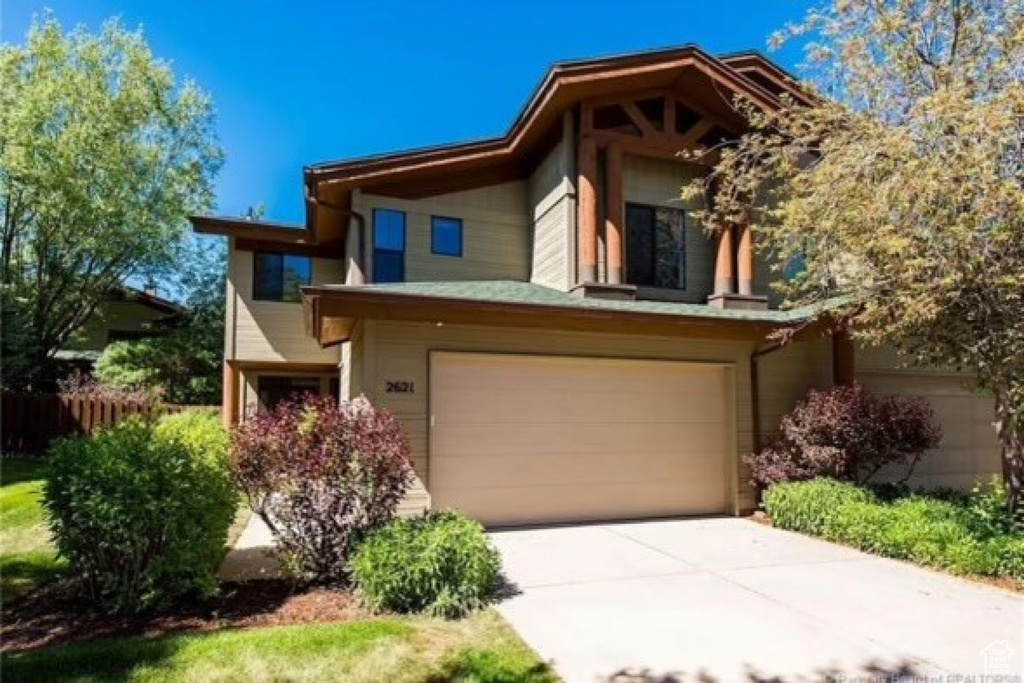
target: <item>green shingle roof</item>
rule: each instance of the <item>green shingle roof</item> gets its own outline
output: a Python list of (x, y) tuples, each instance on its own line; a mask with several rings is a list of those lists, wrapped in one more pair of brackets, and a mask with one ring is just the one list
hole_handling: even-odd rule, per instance
[(588, 298), (532, 283), (500, 280), (496, 281), (458, 281), (397, 283), (351, 286), (329, 285), (321, 289), (330, 290), (374, 292), (422, 297), (490, 303), (549, 306), (566, 309), (615, 311), (673, 316), (769, 323), (783, 325), (806, 320), (825, 310), (826, 306), (804, 307), (785, 311), (728, 309), (702, 304), (650, 301), (637, 301)]

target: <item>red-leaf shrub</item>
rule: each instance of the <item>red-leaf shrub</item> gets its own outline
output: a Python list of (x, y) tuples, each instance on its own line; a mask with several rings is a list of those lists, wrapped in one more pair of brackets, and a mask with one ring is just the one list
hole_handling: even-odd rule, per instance
[(265, 521), (274, 535), (283, 566), (305, 580), (342, 583), (349, 581), (348, 560), (363, 535), (391, 520), (412, 479), (409, 444), (397, 420), (388, 411), (376, 408), (364, 397), (338, 403), (331, 398), (311, 395), (282, 403), (243, 422), (234, 432), (231, 449), (234, 478), (255, 512)]
[(751, 468), (754, 483), (765, 487), (779, 482), (811, 479), (823, 476), (855, 479), (862, 483), (869, 480), (887, 465), (907, 467), (904, 482), (925, 452), (938, 446), (941, 440), (941, 432), (930, 405), (923, 399), (894, 396), (876, 396), (857, 384), (850, 386), (839, 386), (824, 390), (813, 390), (781, 421), (779, 434), (767, 447), (745, 459)]

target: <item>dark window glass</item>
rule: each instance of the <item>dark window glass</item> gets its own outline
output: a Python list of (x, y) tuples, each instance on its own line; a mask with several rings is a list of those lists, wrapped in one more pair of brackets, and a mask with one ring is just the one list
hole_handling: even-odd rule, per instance
[(406, 217), (404, 212), (386, 209), (375, 209), (373, 213), (374, 250), (373, 265), (373, 281), (377, 283), (398, 282), (404, 281), (404, 263), (406, 235)]
[(255, 252), (254, 257), (254, 300), (297, 302), (301, 300), (300, 288), (311, 283), (312, 268), (311, 259), (306, 256), (268, 252)]
[(666, 288), (684, 289), (686, 285), (685, 278), (685, 219), (683, 211), (668, 208), (631, 204), (626, 204), (626, 215), (627, 278), (630, 284)]
[(266, 375), (257, 377), (257, 394), (261, 408), (272, 408), (286, 399), (310, 393), (319, 394), (321, 385), (320, 378), (313, 376), (306, 377), (294, 376), (280, 376)]
[(433, 216), (431, 220), (431, 243), (432, 253), (442, 255), (461, 257), (463, 246), (463, 227), (461, 219)]

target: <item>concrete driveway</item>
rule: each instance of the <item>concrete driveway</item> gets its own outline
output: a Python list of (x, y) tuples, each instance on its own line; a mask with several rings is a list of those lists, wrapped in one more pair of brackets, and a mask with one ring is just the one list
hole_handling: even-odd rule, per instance
[(1017, 595), (732, 517), (499, 531), (491, 535), (503, 557), (507, 576), (520, 592), (497, 607), (520, 635), (570, 683), (601, 681), (803, 681), (833, 680), (890, 681), (899, 676), (930, 676), (963, 675), (987, 673), (983, 650), (991, 644), (988, 674), (1002, 674), (1007, 649), (1012, 650), (1007, 673), (1020, 676), (1024, 654), (1024, 599)]

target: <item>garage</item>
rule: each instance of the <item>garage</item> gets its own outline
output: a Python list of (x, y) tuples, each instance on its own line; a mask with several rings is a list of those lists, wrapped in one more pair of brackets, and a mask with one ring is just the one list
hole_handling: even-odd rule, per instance
[(477, 353), (435, 352), (430, 354), (429, 488), (434, 508), (456, 508), (491, 526), (719, 513), (730, 509), (728, 452), (735, 451), (731, 427), (732, 413), (731, 367), (721, 364), (643, 360)]
[[(979, 481), (987, 481), (1001, 471), (999, 447), (994, 426), (994, 400), (990, 397), (971, 391), (965, 379), (956, 375), (919, 373), (902, 371), (871, 371), (858, 373), (858, 379), (868, 389), (883, 395), (919, 396), (928, 400), (934, 410), (943, 434), (940, 447), (926, 455), (917, 466), (909, 484), (929, 488), (944, 487), (970, 489)], [(905, 472), (891, 473), (893, 478), (901, 478)]]

